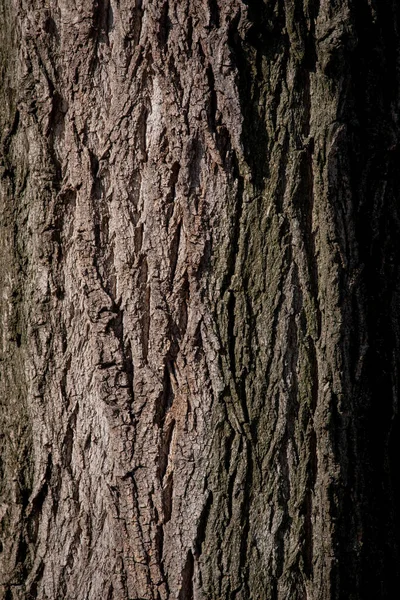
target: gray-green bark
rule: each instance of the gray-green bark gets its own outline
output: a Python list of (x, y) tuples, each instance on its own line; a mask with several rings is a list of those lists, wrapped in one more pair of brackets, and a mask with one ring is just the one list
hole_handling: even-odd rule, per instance
[(399, 233), (399, 9), (394, 1), (243, 0), (0, 0), (0, 137), (2, 141), (0, 173), (0, 599), (150, 600), (304, 600), (390, 598), (399, 580), (399, 479), (394, 459), (398, 447)]

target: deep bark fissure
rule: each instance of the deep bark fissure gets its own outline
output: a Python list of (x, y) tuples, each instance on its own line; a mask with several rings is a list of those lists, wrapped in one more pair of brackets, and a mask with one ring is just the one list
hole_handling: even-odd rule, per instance
[(399, 426), (398, 407), (399, 304), (398, 115), (400, 108), (397, 47), (399, 11), (396, 3), (303, 0), (274, 2), (80, 0), (72, 6), (62, 0), (0, 2), (2, 37), (0, 47), (0, 598), (151, 599), (293, 599), (390, 598), (399, 580), (399, 483), (396, 471)]

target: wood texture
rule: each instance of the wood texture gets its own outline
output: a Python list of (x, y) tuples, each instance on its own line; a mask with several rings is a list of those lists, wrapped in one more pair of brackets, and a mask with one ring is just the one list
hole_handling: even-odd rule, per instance
[(389, 598), (399, 581), (399, 477), (395, 457), (399, 448), (398, 395), (399, 323), (399, 11), (396, 0), (279, 0), (192, 0), (0, 0), (0, 137), (2, 141), (0, 175), (0, 599), (137, 600), (357, 600)]

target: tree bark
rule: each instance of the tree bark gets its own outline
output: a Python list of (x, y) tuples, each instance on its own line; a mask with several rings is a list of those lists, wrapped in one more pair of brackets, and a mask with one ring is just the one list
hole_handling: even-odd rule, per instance
[(1, 599), (140, 600), (307, 600), (391, 598), (399, 583), (399, 476), (395, 458), (399, 449), (398, 393), (399, 327), (400, 142), (399, 45), (400, 9), (396, 0), (231, 0), (0, 0), (0, 131), (1, 141), (0, 192), (0, 595)]

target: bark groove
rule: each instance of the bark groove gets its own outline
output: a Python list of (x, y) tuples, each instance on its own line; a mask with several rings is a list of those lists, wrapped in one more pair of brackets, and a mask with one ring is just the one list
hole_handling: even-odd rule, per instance
[(395, 457), (398, 453), (399, 265), (399, 43), (400, 10), (394, 1), (256, 0), (0, 0), (2, 35), (0, 46), (0, 599), (201, 600), (297, 600), (389, 598), (399, 582), (399, 480)]

